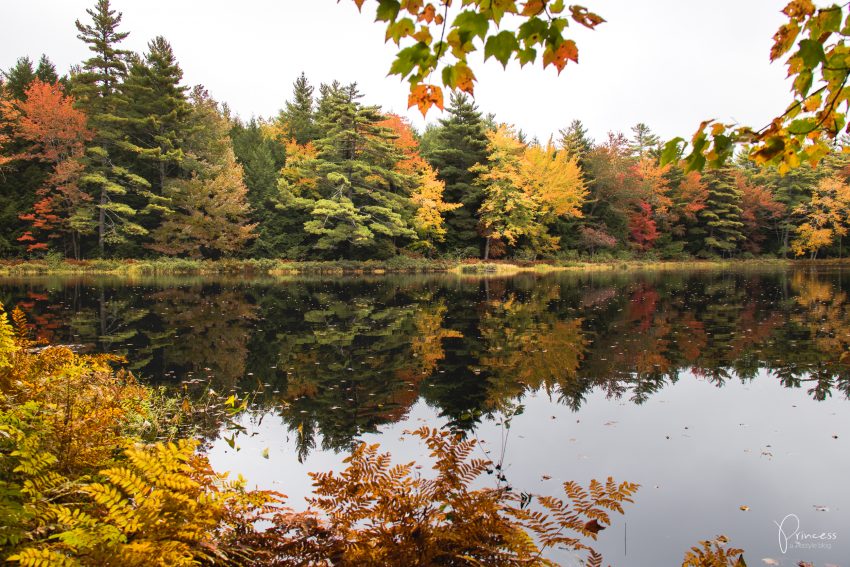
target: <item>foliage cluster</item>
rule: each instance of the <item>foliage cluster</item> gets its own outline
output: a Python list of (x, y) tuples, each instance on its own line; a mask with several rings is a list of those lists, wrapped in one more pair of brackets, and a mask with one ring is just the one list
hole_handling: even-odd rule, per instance
[(378, 447), (361, 445), (354, 450), (344, 472), (315, 474), (314, 511), (297, 513), (283, 506), (283, 495), (265, 491), (246, 491), (242, 480), (231, 481), (213, 471), (194, 441), (179, 440), (144, 444), (149, 392), (125, 372), (111, 369), (115, 357), (76, 354), (68, 347), (41, 345), (30, 339), (31, 327), (18, 309), (13, 313), (14, 327), (0, 312), (0, 509), (4, 520), (0, 535), (0, 553), (5, 561), (22, 565), (212, 565), (280, 565), (483, 564), (547, 565), (542, 552), (555, 544), (586, 551), (594, 564), (601, 560), (585, 542), (610, 522), (609, 511), (623, 512), (622, 503), (630, 502), (637, 485), (593, 482), (587, 491), (572, 482), (564, 485), (569, 501), (540, 496), (541, 511), (529, 511), (529, 495), (520, 497), (503, 488), (475, 489), (470, 485), (493, 464), (470, 456), (476, 444), (452, 433), (424, 428), (413, 433), (429, 447), (436, 476), (425, 479), (413, 470), (415, 463), (392, 466), (389, 455), (378, 453)]
[[(106, 0), (98, 0), (86, 23), (76, 23), (93, 56), (61, 79), (46, 56), (36, 66), (25, 57), (3, 74), (0, 102), (0, 186), (9, 198), (0, 212), (0, 250), (7, 255), (54, 253), (68, 257), (147, 257), (154, 253), (193, 259), (252, 257), (303, 260), (389, 260), (397, 258), (461, 258), (570, 259), (579, 254), (628, 254), (650, 258), (739, 257), (748, 255), (843, 256), (843, 240), (848, 228), (848, 170), (842, 137), (828, 148), (822, 139), (813, 147), (820, 165), (775, 163), (780, 157), (765, 157), (762, 169), (724, 154), (734, 145), (716, 124), (709, 126), (719, 147), (706, 160), (721, 168), (700, 174), (692, 156), (681, 160), (676, 139), (665, 146), (646, 124), (635, 124), (629, 137), (617, 132), (600, 141), (591, 140), (577, 119), (561, 130), (557, 140), (542, 142), (479, 111), (464, 92), (450, 96), (445, 117), (419, 134), (402, 118), (365, 103), (356, 84), (327, 83), (314, 88), (303, 73), (295, 82), (292, 97), (275, 118), (241, 121), (199, 86), (189, 89), (169, 42), (155, 37), (143, 55), (122, 51), (121, 17)], [(479, 48), (500, 60), (534, 58), (537, 49), (555, 67), (569, 60), (574, 44), (564, 36), (566, 19), (592, 28), (602, 20), (581, 7), (555, 2), (501, 3), (461, 2), (461, 13), (449, 23), (440, 12), (450, 3), (379, 1), (378, 16), (391, 28), (390, 39), (415, 44), (402, 48), (394, 68), (431, 98), (437, 86), (421, 84), (421, 72), (443, 65), (447, 87), (471, 85), (465, 56)], [(793, 31), (835, 35), (836, 11), (792, 3), (786, 49)], [(794, 71), (805, 75), (805, 64), (821, 65), (814, 39), (806, 39), (791, 60)], [(437, 42), (433, 27), (448, 26), (446, 38)], [(521, 22), (493, 34), (491, 24)], [(708, 152), (706, 134), (696, 146)], [(815, 102), (801, 106), (816, 114)], [(770, 136), (797, 136), (784, 130)], [(445, 66), (444, 55), (457, 60)], [(799, 148), (781, 155), (796, 156)]]

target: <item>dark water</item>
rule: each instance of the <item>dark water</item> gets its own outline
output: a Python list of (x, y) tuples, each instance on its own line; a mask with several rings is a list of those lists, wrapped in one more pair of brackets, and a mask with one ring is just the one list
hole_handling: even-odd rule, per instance
[[(48, 279), (0, 280), (0, 298), (6, 306), (22, 305), (45, 338), (89, 350), (125, 353), (142, 379), (200, 394), (210, 387), (221, 393), (259, 391), (234, 449), (218, 438), (218, 424), (208, 425), (212, 459), (217, 468), (242, 473), (252, 484), (285, 491), (296, 506), (311, 487), (306, 472), (339, 467), (347, 449), (358, 440), (379, 441), (400, 460), (422, 457), (424, 449), (401, 434), (424, 424), (457, 427), (480, 439), (491, 458), (503, 461), (508, 482), (516, 490), (556, 494), (563, 480), (613, 477), (643, 485), (625, 516), (600, 535), (597, 547), (612, 565), (678, 565), (688, 546), (721, 533), (746, 550), (749, 564), (796, 565), (802, 558), (817, 564), (850, 565), (850, 418), (850, 274), (832, 269), (572, 274), (487, 280), (437, 277), (271, 281), (163, 279), (133, 281)], [(787, 535), (799, 528), (782, 554), (779, 522)], [(553, 557), (571, 565), (570, 554), (562, 552)], [(827, 532), (829, 540), (811, 538)]]

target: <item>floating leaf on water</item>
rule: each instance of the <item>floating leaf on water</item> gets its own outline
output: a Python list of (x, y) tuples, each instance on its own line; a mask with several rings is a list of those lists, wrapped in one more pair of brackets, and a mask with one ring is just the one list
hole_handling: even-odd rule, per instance
[(738, 508), (742, 511), (749, 511), (750, 509), (750, 507), (746, 505), (742, 505)]
[(265, 459), (269, 459), (269, 448), (265, 448), (262, 452), (262, 457)]

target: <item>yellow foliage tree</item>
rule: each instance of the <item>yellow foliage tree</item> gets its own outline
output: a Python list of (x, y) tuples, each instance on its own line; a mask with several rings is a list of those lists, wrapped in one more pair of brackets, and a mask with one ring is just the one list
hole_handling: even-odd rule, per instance
[(796, 229), (797, 237), (792, 243), (792, 249), (798, 257), (808, 253), (813, 260), (821, 248), (832, 245), (836, 238), (840, 239), (847, 234), (850, 223), (850, 186), (842, 178), (835, 176), (822, 179), (815, 188), (809, 202), (801, 205), (794, 211), (798, 214), (803, 215), (806, 220)]
[(558, 241), (548, 233), (547, 224), (556, 218), (565, 216), (580, 217), (582, 205), (587, 193), (577, 161), (566, 152), (558, 152), (550, 141), (545, 148), (535, 145), (527, 146), (518, 139), (512, 127), (503, 125), (488, 133), (488, 165), (475, 165), (471, 170), (480, 173), (477, 183), (484, 188), (484, 200), (479, 211), (482, 234), (486, 238), (485, 259), (489, 257), (491, 241), (503, 241), (513, 247), (521, 236), (529, 238), (536, 250), (557, 249)]
[(443, 241), (446, 233), (444, 222), (443, 213), (459, 208), (463, 205), (459, 203), (446, 203), (443, 199), (443, 194), (445, 187), (445, 183), (437, 178), (437, 172), (424, 161), (421, 170), (417, 173), (418, 184), (410, 197), (416, 208), (415, 224), (421, 242)]

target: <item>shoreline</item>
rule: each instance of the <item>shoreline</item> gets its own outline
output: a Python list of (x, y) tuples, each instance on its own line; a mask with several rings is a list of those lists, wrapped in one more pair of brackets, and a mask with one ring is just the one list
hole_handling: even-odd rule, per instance
[(87, 260), (83, 261), (19, 260), (0, 260), (0, 277), (43, 276), (73, 276), (86, 275), (123, 277), (168, 275), (173, 276), (241, 275), (283, 277), (302, 275), (325, 276), (345, 276), (399, 274), (453, 274), (463, 276), (509, 276), (517, 274), (544, 274), (558, 272), (590, 272), (684, 270), (773, 266), (837, 266), (850, 264), (850, 259), (803, 260), (768, 258), (716, 260), (647, 260), (563, 261), (539, 262), (462, 260), (433, 260), (397, 258), (387, 261), (293, 261), (268, 259), (224, 260), (190, 260), (164, 258), (145, 260)]

